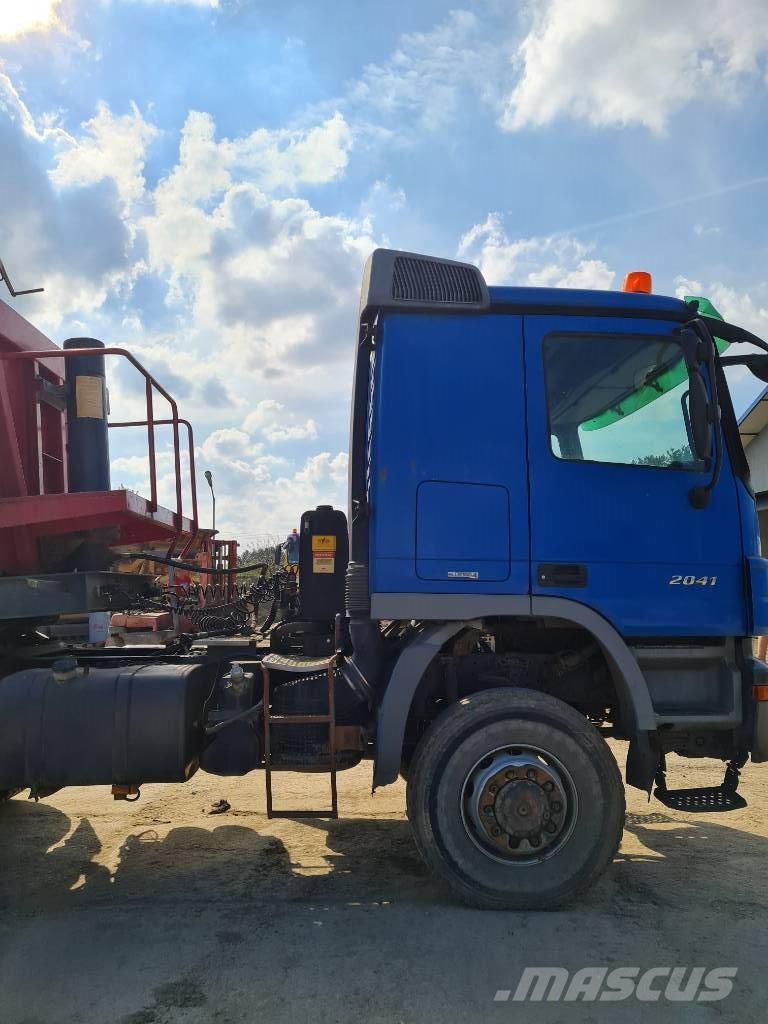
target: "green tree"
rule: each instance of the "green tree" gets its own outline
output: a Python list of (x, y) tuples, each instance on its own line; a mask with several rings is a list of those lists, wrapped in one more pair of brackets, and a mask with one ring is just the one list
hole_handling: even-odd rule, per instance
[(692, 466), (696, 461), (688, 444), (677, 448), (670, 448), (661, 454), (650, 454), (633, 460), (633, 464), (638, 465), (660, 467), (677, 467)]

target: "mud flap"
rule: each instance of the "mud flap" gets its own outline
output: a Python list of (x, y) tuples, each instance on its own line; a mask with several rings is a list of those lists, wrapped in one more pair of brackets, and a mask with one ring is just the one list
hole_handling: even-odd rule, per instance
[(637, 732), (630, 741), (625, 770), (626, 781), (628, 785), (646, 792), (650, 796), (651, 788), (659, 767), (660, 756), (658, 751), (654, 749), (651, 743), (651, 734), (647, 732)]

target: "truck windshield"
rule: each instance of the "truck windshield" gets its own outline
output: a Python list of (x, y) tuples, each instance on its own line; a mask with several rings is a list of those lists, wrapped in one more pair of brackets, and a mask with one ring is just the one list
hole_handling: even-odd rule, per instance
[(667, 336), (599, 335), (552, 335), (544, 341), (544, 357), (551, 440), (553, 453), (562, 459), (702, 471), (704, 464), (692, 454), (687, 404), (688, 375), (682, 347)]

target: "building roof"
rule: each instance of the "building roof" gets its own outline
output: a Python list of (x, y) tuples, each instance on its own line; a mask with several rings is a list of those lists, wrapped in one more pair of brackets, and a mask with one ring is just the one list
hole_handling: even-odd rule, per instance
[(768, 386), (766, 386), (744, 413), (739, 420), (739, 432), (745, 449), (749, 444), (768, 424)]

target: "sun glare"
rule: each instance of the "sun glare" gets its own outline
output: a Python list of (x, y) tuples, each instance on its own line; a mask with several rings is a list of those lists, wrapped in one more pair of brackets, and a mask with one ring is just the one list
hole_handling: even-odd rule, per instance
[(42, 31), (51, 27), (56, 19), (55, 9), (60, 0), (0, 0), (0, 39), (8, 40), (32, 31)]

